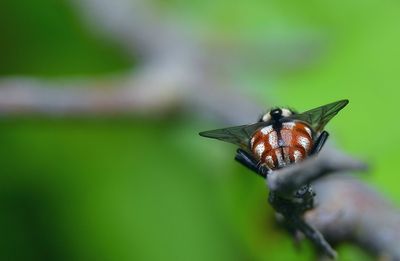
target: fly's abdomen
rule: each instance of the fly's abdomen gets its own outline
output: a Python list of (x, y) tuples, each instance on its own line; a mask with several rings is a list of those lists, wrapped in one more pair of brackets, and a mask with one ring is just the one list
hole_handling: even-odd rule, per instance
[(260, 162), (260, 163), (265, 165), (272, 170), (284, 167), (292, 163), (298, 162), (306, 158), (311, 151), (313, 145), (312, 132), (309, 126), (300, 122), (284, 122), (279, 130), (275, 130), (272, 125), (263, 128), (257, 131), (252, 137), (250, 147), (253, 154)]

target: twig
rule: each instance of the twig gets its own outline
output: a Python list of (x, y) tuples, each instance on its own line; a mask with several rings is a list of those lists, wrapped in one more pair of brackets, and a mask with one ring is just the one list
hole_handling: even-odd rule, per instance
[(274, 171), (268, 175), (268, 186), (270, 190), (283, 194), (289, 195), (291, 194), (305, 184), (310, 183), (326, 175), (340, 172), (359, 171), (367, 170), (367, 165), (360, 161), (352, 158), (337, 150), (327, 146), (316, 156), (311, 157), (301, 163), (295, 164), (279, 170)]
[(346, 175), (334, 175), (330, 177), (321, 179), (315, 182), (314, 186), (317, 196), (317, 207), (309, 211), (305, 215), (305, 221), (319, 230), (331, 244), (339, 244), (343, 242), (352, 242), (368, 253), (383, 260), (400, 260), (400, 250), (398, 246), (400, 239), (400, 211), (381, 195), (368, 186), (357, 179)]
[(336, 251), (332, 249), (332, 247), (326, 241), (322, 234), (316, 229), (311, 226), (307, 223), (301, 218), (297, 216), (292, 216), (290, 222), (291, 222), (305, 235), (315, 244), (316, 244), (317, 248), (325, 254), (332, 259), (336, 259), (337, 255)]

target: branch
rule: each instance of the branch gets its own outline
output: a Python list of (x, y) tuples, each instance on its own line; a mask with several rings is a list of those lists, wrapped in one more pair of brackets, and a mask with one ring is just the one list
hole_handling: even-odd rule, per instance
[(85, 80), (71, 80), (55, 81), (26, 78), (4, 79), (0, 81), (0, 111), (3, 116), (19, 114), (40, 114), (56, 116), (75, 115), (101, 115), (136, 112), (138, 114), (145, 114), (150, 115), (176, 104), (179, 99), (178, 92), (178, 85), (158, 75), (159, 78), (139, 77), (132, 79), (128, 77), (121, 79)]
[(346, 175), (334, 176), (319, 180), (314, 185), (317, 196), (317, 207), (309, 211), (305, 215), (305, 220), (320, 231), (324, 235), (327, 240), (333, 244), (339, 244), (343, 242), (351, 242), (357, 245), (365, 251), (382, 260), (400, 260), (400, 248), (397, 246), (400, 241), (400, 210), (388, 202), (385, 198), (370, 187), (356, 179)]
[(290, 195), (295, 191), (305, 184), (310, 183), (322, 177), (333, 173), (355, 171), (364, 171), (368, 168), (366, 164), (347, 155), (331, 147), (326, 147), (316, 156), (310, 157), (302, 162), (274, 171), (267, 176), (269, 190), (285, 195)]

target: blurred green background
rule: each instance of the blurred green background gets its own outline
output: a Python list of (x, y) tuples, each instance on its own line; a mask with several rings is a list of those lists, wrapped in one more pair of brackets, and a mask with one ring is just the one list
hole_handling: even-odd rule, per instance
[[(0, 126), (0, 155), (2, 170), (0, 185), (0, 260), (291, 260), (309, 260), (313, 255), (309, 243), (303, 242), (301, 251), (296, 251), (290, 238), (275, 225), (271, 208), (267, 205), (265, 184), (232, 160), (235, 147), (198, 137), (197, 133), (210, 127), (224, 127), (217, 124), (179, 112), (161, 119), (148, 119), (144, 117), (63, 118), (29, 117), (3, 117)], [(283, 105), (288, 105), (301, 111), (347, 97), (351, 103), (328, 127), (338, 146), (367, 160), (373, 167), (371, 174), (363, 178), (398, 204), (400, 199), (397, 181), (397, 164), (400, 124), (397, 120), (400, 78), (400, 4), (393, 1), (226, 1), (189, 1), (171, 0), (167, 1), (152, 1), (159, 11), (180, 21), (197, 34), (212, 42), (216, 38), (237, 43), (262, 43), (271, 39), (310, 39), (322, 45), (319, 56), (303, 66), (287, 68), (277, 62), (266, 69), (261, 66), (237, 67), (237, 82), (252, 86), (248, 92)], [(94, 77), (129, 71), (136, 66), (121, 47), (111, 40), (102, 38), (89, 30), (69, 2), (57, 0), (13, 1), (1, 0), (0, 5), (0, 76), (31, 76), (53, 79), (82, 76)], [(341, 260), (367, 260), (362, 251), (350, 246), (340, 246)]]

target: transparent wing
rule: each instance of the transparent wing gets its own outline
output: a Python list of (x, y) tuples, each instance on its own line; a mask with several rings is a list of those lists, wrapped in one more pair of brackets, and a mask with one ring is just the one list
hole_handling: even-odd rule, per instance
[(216, 139), (235, 144), (243, 148), (248, 149), (249, 141), (256, 130), (264, 126), (269, 125), (264, 122), (259, 122), (254, 124), (237, 126), (207, 131), (201, 132), (198, 134), (201, 136)]
[(342, 109), (348, 104), (349, 100), (340, 100), (311, 110), (298, 114), (289, 117), (309, 123), (312, 128), (317, 132), (322, 131), (327, 123)]

